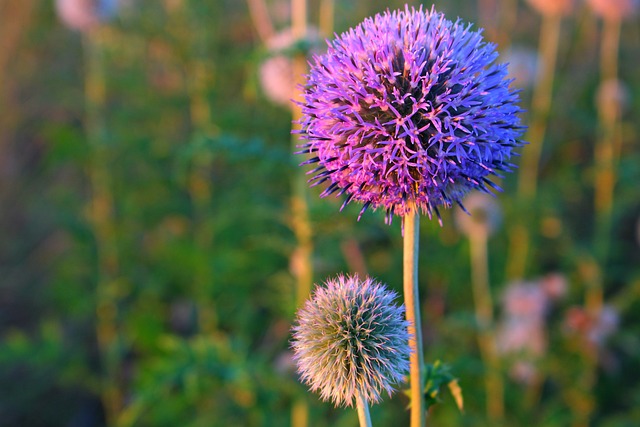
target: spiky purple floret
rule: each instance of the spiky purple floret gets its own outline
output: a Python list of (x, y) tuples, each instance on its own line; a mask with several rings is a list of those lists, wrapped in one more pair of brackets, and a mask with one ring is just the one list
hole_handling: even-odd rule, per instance
[(388, 223), (394, 215), (402, 216), (416, 209), (431, 216), (440, 206), (452, 207), (473, 187), (486, 192), (499, 188), (487, 178), (514, 169), (509, 160), (518, 146), (522, 145), (517, 91), (510, 89), (506, 64), (496, 64), (497, 53), (493, 44), (483, 42), (481, 31), (472, 31), (471, 25), (446, 20), (442, 14), (406, 6), (404, 10), (384, 13), (368, 19), (330, 43), (326, 54), (314, 57), (304, 92), (300, 135), (306, 142), (299, 153), (311, 153), (313, 157), (304, 164), (318, 163), (310, 180), (315, 185), (328, 181), (323, 197), (333, 193), (347, 194), (343, 206), (354, 200), (363, 203), (363, 212), (369, 207), (386, 209)]
[(301, 379), (314, 391), (319, 392), (323, 400), (331, 400), (336, 405), (352, 406), (358, 393), (369, 402), (378, 402), (383, 391), (391, 394), (394, 384), (401, 383), (409, 368), (408, 324), (404, 317), (404, 307), (393, 305), (397, 294), (370, 278), (360, 279), (356, 276), (341, 276), (327, 281), (324, 287), (317, 287), (312, 297), (298, 312), (297, 323), (293, 328), (293, 338), (292, 345)]

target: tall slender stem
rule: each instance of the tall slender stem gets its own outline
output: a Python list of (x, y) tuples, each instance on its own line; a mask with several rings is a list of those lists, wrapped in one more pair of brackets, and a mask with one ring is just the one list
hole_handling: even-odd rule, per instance
[[(532, 109), (529, 127), (524, 139), (530, 143), (523, 152), (518, 184), (518, 196), (522, 206), (527, 206), (535, 197), (537, 191), (539, 167), (551, 104), (561, 26), (561, 15), (544, 15), (540, 33), (539, 52), (540, 56), (537, 81), (532, 100)], [(530, 237), (528, 221), (522, 220), (515, 224), (510, 234), (511, 238), (510, 258), (507, 267), (507, 277), (514, 279), (524, 277), (526, 272), (530, 246)]]
[(486, 371), (485, 376), (485, 384), (487, 411), (489, 418), (496, 423), (504, 419), (504, 386), (499, 367), (499, 359), (496, 352), (493, 319), (493, 302), (489, 282), (488, 256), (487, 245), (487, 232), (470, 233), (470, 243), (472, 278), (471, 282), (474, 301), (475, 316), (478, 329), (477, 338), (480, 351)]
[[(180, 34), (186, 34), (185, 44), (190, 54), (187, 61), (187, 87), (189, 99), (189, 113), (192, 137), (210, 136), (215, 133), (207, 92), (215, 80), (215, 71), (210, 59), (211, 53), (206, 40), (197, 32), (182, 31), (186, 28), (197, 27), (198, 22), (194, 22), (197, 15), (190, 9), (194, 7), (186, 2), (183, 6), (183, 20), (179, 22)], [(201, 253), (211, 253), (214, 247), (214, 228), (212, 222), (213, 188), (210, 177), (213, 155), (208, 152), (193, 157), (188, 181), (188, 191), (191, 197), (193, 213), (192, 225), (193, 241)], [(210, 262), (201, 262), (196, 264), (193, 272), (192, 289), (197, 298), (198, 308), (198, 322), (200, 330), (210, 336), (217, 330), (218, 316), (215, 304), (211, 296), (212, 282), (215, 276)]]
[[(593, 273), (587, 283), (585, 304), (590, 314), (596, 318), (600, 315), (604, 301), (604, 278), (611, 242), (611, 233), (616, 177), (616, 170), (621, 140), (619, 129), (620, 119), (620, 107), (617, 100), (601, 100), (597, 103), (600, 134), (595, 149), (595, 163), (596, 173), (594, 185), (595, 233), (593, 241), (595, 260)], [(618, 58), (621, 24), (619, 19), (605, 19), (603, 25), (600, 52), (600, 90), (606, 90), (603, 85), (617, 82), (618, 72)], [(585, 398), (591, 404), (577, 412), (574, 425), (578, 427), (588, 426), (593, 414), (593, 401), (592, 392), (596, 386), (597, 378), (598, 352), (585, 346), (584, 354), (586, 366), (578, 384), (585, 392)]]
[(119, 267), (119, 259), (115, 237), (115, 226), (113, 217), (114, 201), (109, 165), (109, 152), (105, 139), (106, 126), (104, 119), (104, 111), (106, 100), (106, 79), (104, 66), (103, 35), (99, 27), (83, 35), (85, 62), (85, 80), (86, 116), (85, 123), (87, 142), (91, 152), (91, 157), (88, 172), (91, 187), (90, 220), (96, 244), (97, 262), (96, 305), (96, 333), (103, 369), (102, 388), (101, 392), (107, 424), (114, 422), (122, 408), (123, 400), (118, 380), (121, 360), (118, 348), (119, 333), (118, 316), (118, 292), (112, 288), (116, 286)]
[[(313, 250), (312, 233), (309, 216), (307, 188), (305, 175), (297, 167), (293, 177), (293, 190), (291, 206), (292, 210), (292, 226), (297, 242), (297, 247), (293, 255), (295, 268), (294, 272), (297, 289), (297, 303), (300, 307), (307, 298), (310, 292), (313, 280), (313, 271), (312, 256)], [(292, 18), (292, 29), (294, 38), (299, 39), (306, 36), (307, 28), (307, 0), (291, 0)], [(297, 427), (306, 427), (308, 423), (308, 404), (305, 397), (298, 397), (292, 409), (292, 426)], [(307, 71), (306, 58), (300, 53), (293, 60), (294, 84), (303, 84), (303, 77)], [(291, 103), (292, 120), (294, 129), (299, 128), (299, 121), (302, 115), (301, 107), (295, 103)], [(298, 143), (297, 135), (292, 136), (292, 144), (295, 149)]]
[[(620, 114), (620, 109), (617, 102), (600, 102), (598, 104), (599, 125), (601, 129), (599, 141), (596, 145), (595, 157), (596, 161), (595, 197), (596, 231), (595, 241), (597, 249), (596, 255), (601, 265), (605, 262), (609, 251), (611, 220), (613, 209), (613, 196), (616, 178), (615, 173), (619, 147), (619, 134), (617, 130)], [(611, 84), (617, 80), (618, 68), (618, 56), (620, 33), (620, 21), (616, 19), (612, 20), (606, 19), (603, 26), (600, 54), (600, 82), (601, 91), (605, 84)]]
[(335, 4), (334, 0), (322, 0), (320, 6), (320, 16), (319, 21), (320, 29), (323, 35), (327, 37), (331, 36), (334, 26)]
[(404, 273), (403, 282), (406, 317), (409, 324), (408, 331), (410, 335), (409, 345), (411, 350), (410, 361), (411, 414), (411, 427), (421, 427), (425, 426), (426, 413), (425, 409), (423, 368), (424, 362), (420, 314), (420, 306), (418, 280), (419, 227), (419, 217), (417, 212), (411, 212), (403, 218), (404, 247), (403, 256), (403, 267)]
[(367, 402), (359, 392), (356, 397), (357, 403), (357, 409), (360, 427), (372, 427), (371, 419)]
[(273, 25), (270, 18), (268, 9), (265, 0), (247, 0), (250, 14), (255, 28), (263, 43), (264, 43), (273, 37), (274, 33)]

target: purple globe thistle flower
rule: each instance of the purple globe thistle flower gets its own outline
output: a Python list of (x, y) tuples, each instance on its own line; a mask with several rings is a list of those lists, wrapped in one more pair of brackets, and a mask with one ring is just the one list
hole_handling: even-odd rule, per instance
[(292, 345), (301, 379), (314, 391), (319, 392), (323, 400), (331, 400), (336, 405), (352, 406), (358, 394), (367, 402), (378, 402), (383, 391), (391, 394), (394, 384), (402, 382), (409, 367), (408, 323), (404, 318), (404, 308), (393, 303), (397, 295), (369, 277), (361, 281), (357, 275), (347, 276), (340, 275), (335, 279), (326, 281), (325, 287), (317, 287), (311, 299), (298, 312), (296, 325), (293, 329), (293, 340)]
[(513, 169), (509, 159), (521, 143), (518, 139), (521, 134), (517, 91), (510, 90), (506, 64), (495, 64), (497, 56), (494, 45), (483, 41), (481, 34), (459, 20), (453, 23), (434, 10), (427, 12), (406, 6), (404, 10), (378, 14), (345, 33), (329, 44), (327, 53), (314, 58), (304, 91), (300, 134), (306, 142), (299, 153), (311, 153), (315, 156), (302, 164), (318, 163), (310, 180), (315, 185), (330, 181), (321, 196), (346, 194), (345, 207), (351, 200), (364, 203), (361, 214), (369, 207), (386, 209), (386, 223), (395, 215), (403, 216), (418, 209), (423, 213), (439, 215), (438, 206), (451, 207), (473, 188), (488, 192), (489, 188), (500, 189), (487, 178)]

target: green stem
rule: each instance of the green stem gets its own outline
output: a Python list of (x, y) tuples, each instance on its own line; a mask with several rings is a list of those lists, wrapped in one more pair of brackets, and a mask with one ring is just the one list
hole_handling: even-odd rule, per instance
[(357, 403), (357, 409), (359, 420), (360, 427), (372, 427), (371, 419), (367, 402), (359, 392), (356, 397)]
[(404, 247), (403, 258), (403, 266), (404, 274), (403, 281), (406, 318), (409, 323), (408, 331), (410, 335), (409, 345), (411, 350), (410, 361), (411, 412), (411, 427), (424, 427), (426, 422), (426, 414), (424, 396), (424, 385), (423, 368), (424, 362), (420, 315), (420, 306), (418, 282), (419, 225), (419, 217), (417, 212), (411, 212), (403, 218)]
[[(598, 112), (600, 135), (595, 148), (595, 165), (596, 173), (594, 187), (595, 230), (593, 243), (595, 258), (594, 272), (587, 282), (586, 295), (586, 308), (592, 316), (599, 316), (602, 309), (604, 298), (604, 278), (611, 242), (611, 234), (616, 176), (616, 170), (621, 140), (619, 129), (620, 117), (620, 109), (616, 102), (598, 102)], [(618, 19), (609, 20), (605, 19), (602, 31), (600, 53), (600, 71), (601, 89), (605, 83), (617, 81), (618, 72), (618, 56), (621, 25)], [(585, 346), (584, 355), (587, 366), (579, 381), (584, 394), (584, 400), (589, 403), (577, 413), (575, 425), (580, 427), (589, 425), (594, 409), (592, 394), (597, 382), (598, 353)]]
[[(180, 31), (181, 35), (186, 34), (185, 44), (188, 48), (189, 56), (186, 69), (187, 75), (187, 88), (189, 99), (189, 115), (192, 135), (207, 136), (215, 133), (210, 106), (207, 96), (207, 91), (213, 84), (215, 73), (210, 58), (211, 56), (205, 40), (194, 33)], [(192, 226), (193, 240), (200, 253), (211, 253), (214, 247), (213, 206), (213, 187), (210, 178), (211, 166), (213, 162), (213, 156), (210, 152), (193, 157), (187, 184), (193, 208)], [(198, 300), (198, 324), (201, 332), (210, 336), (217, 330), (218, 316), (215, 304), (211, 297), (214, 276), (210, 262), (201, 262), (196, 264), (193, 272), (192, 289)], [(183, 4), (184, 21), (175, 27), (182, 29), (197, 26), (196, 18), (190, 14), (189, 5)]]

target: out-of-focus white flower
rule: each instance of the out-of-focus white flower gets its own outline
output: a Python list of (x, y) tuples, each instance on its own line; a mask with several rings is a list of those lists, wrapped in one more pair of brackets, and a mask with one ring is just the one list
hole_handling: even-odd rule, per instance
[(514, 84), (519, 87), (526, 88), (533, 86), (536, 82), (539, 63), (541, 59), (536, 50), (530, 48), (519, 46), (511, 46), (504, 54), (504, 61), (508, 63), (509, 76), (514, 79)]
[(495, 198), (488, 194), (476, 191), (465, 197), (462, 202), (465, 208), (469, 212), (468, 214), (461, 209), (458, 209), (455, 214), (456, 223), (461, 232), (468, 236), (477, 234), (490, 235), (496, 231), (500, 224), (502, 217), (502, 213), (499, 205)]
[(628, 108), (630, 103), (630, 90), (623, 82), (618, 79), (610, 79), (601, 83), (598, 88), (596, 93), (595, 100), (596, 104), (605, 111), (617, 111), (619, 115)]
[(588, 334), (588, 338), (591, 342), (600, 347), (604, 345), (607, 339), (618, 330), (619, 320), (619, 314), (612, 306), (604, 306), (601, 310)]

